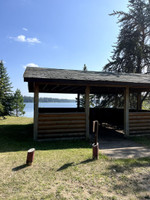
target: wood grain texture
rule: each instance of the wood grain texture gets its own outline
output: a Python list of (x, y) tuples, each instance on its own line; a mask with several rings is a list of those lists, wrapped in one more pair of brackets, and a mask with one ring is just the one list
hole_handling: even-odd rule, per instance
[(68, 137), (81, 136), (85, 136), (86, 130), (86, 122), (85, 113), (83, 112), (78, 112), (80, 113), (74, 112), (76, 113), (55, 113), (39, 114), (38, 131), (38, 139), (47, 138)]
[(130, 133), (131, 135), (136, 134), (134, 135), (138, 134), (141, 134), (150, 133), (150, 112), (130, 112), (129, 115), (129, 127)]

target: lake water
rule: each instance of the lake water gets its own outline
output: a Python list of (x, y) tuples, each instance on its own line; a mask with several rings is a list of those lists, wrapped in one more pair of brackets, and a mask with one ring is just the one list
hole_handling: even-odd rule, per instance
[[(39, 103), (39, 107), (43, 107), (44, 109), (44, 107), (51, 108), (73, 108), (77, 107), (75, 102), (70, 102), (72, 103), (65, 102), (67, 103)], [(25, 110), (24, 108), (25, 113), (24, 117), (33, 117), (34, 104), (32, 103), (25, 103)]]

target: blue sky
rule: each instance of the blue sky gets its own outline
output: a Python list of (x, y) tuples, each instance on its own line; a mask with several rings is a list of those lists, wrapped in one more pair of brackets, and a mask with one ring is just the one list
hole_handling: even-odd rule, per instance
[[(117, 23), (117, 18), (109, 15), (114, 10), (120, 10), (127, 11), (127, 7), (128, 1), (126, 0), (67, 0), (0, 0), (0, 6), (1, 10), (0, 15), (0, 59), (3, 60), (14, 89), (19, 88), (23, 95), (32, 95), (28, 93), (27, 83), (23, 83), (23, 75), (26, 65), (53, 68), (82, 70), (84, 64), (86, 64), (89, 71), (101, 71), (103, 67), (107, 62), (111, 55), (112, 47), (116, 41), (119, 30), (119, 26)], [(64, 98), (68, 96), (52, 94), (48, 96)], [(73, 98), (73, 95), (68, 97), (69, 98)]]

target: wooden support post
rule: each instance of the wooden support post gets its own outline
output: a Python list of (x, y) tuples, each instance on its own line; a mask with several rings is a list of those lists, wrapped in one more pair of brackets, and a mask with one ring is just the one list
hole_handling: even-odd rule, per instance
[(34, 140), (37, 140), (38, 132), (38, 109), (39, 95), (39, 87), (35, 82), (34, 87)]
[(141, 92), (138, 92), (137, 95), (137, 111), (141, 110)]
[(85, 92), (85, 107), (86, 121), (86, 139), (89, 139), (89, 110), (90, 112), (89, 104), (89, 100), (90, 88), (91, 87), (87, 86)]
[(78, 92), (77, 97), (77, 107), (79, 110), (80, 106), (80, 94)]
[(127, 87), (125, 88), (124, 97), (124, 132), (127, 137), (129, 134), (129, 87)]
[(118, 104), (118, 95), (116, 93), (115, 97), (114, 108), (117, 108)]

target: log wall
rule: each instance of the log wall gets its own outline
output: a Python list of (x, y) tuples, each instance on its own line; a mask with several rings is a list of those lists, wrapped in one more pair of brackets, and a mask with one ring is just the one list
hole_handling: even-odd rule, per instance
[(38, 139), (55, 138), (70, 138), (68, 137), (74, 138), (78, 137), (81, 138), (85, 138), (86, 132), (86, 125), (85, 112), (77, 112), (75, 113), (70, 112), (66, 113), (39, 113), (38, 120)]
[(130, 112), (129, 115), (129, 129), (130, 135), (146, 134), (150, 134), (150, 112)]

